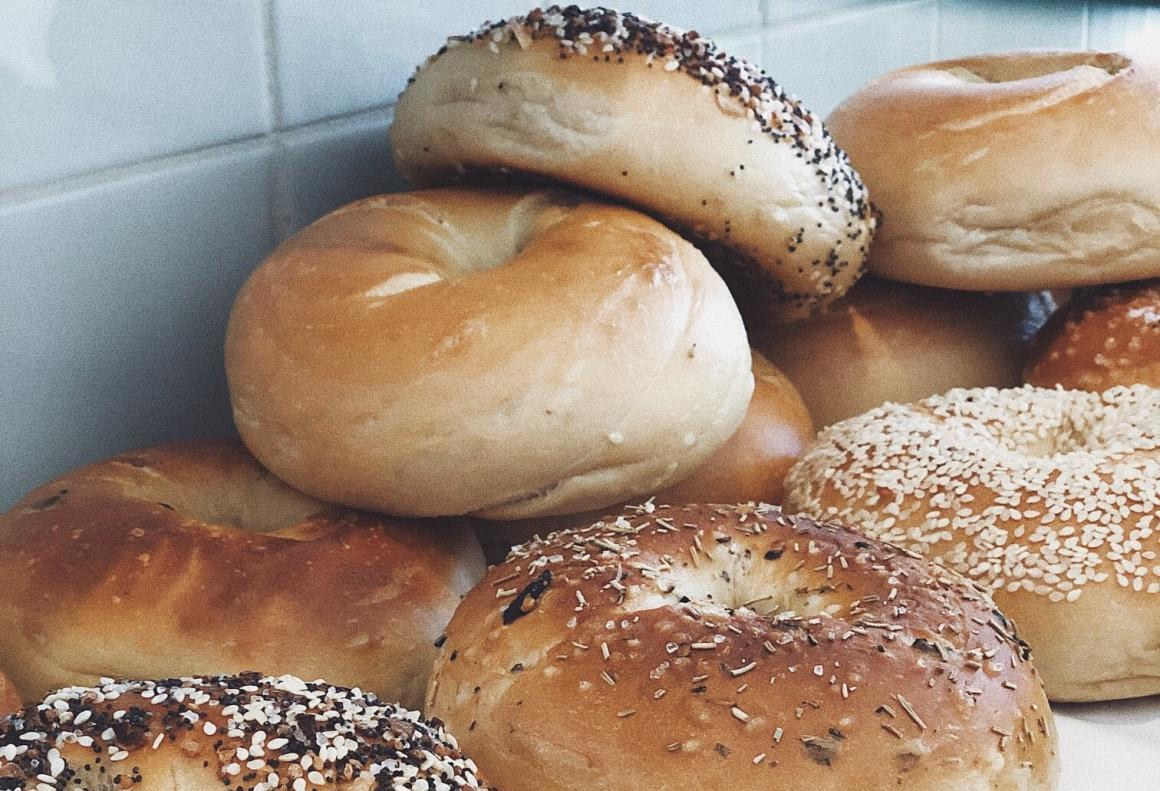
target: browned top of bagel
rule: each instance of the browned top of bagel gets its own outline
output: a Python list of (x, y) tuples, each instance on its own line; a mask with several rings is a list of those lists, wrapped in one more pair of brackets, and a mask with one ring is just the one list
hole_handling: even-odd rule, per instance
[(417, 704), (434, 653), (431, 644), (462, 594), (483, 574), (482, 555), (470, 531), (334, 508), (298, 494), (260, 467), (236, 441), (188, 441), (124, 454), (77, 470), (32, 492), (0, 519), (0, 557), (5, 557), (5, 582), (0, 588), (0, 653), (6, 670), (26, 696), (38, 696), (67, 683), (93, 683), (99, 676), (162, 677), (202, 672), (236, 672), (261, 662), (270, 669), (361, 686)]
[(965, 579), (908, 553), (842, 528), (784, 515), (776, 506), (642, 507), (619, 518), (517, 547), (464, 601), (453, 620), (428, 694), (429, 712), (446, 719), (492, 780), (501, 785), (518, 776), (542, 789), (600, 785), (612, 777), (625, 786), (699, 786), (841, 788), (1050, 788), (1056, 769), (1054, 726), (1025, 646), (985, 593)]
[(1102, 391), (1117, 385), (1145, 384), (1160, 388), (1160, 278), (1146, 281), (1078, 291), (1068, 305), (1058, 311), (1034, 338), (1024, 371), (1025, 381), (1036, 386), (1062, 385), (1067, 388)]

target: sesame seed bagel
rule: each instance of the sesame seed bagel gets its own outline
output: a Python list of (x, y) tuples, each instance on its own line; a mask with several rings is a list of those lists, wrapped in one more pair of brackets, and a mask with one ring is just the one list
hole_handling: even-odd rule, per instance
[(1160, 170), (1153, 164), (1160, 161), (1160, 70), (1156, 63), (1105, 52), (1025, 52), (981, 56), (906, 67), (876, 78), (832, 111), (826, 122), (870, 188), (885, 220), (868, 259), (871, 271), (884, 277), (951, 289), (1017, 291), (1064, 288), (1160, 276)]
[(641, 506), (617, 518), (516, 548), (464, 601), (449, 625), (428, 695), (428, 712), (445, 720), (493, 783), (509, 791), (605, 788), (687, 788), (970, 791), (1053, 788), (1058, 770), (1055, 725), (1025, 647), (985, 593), (958, 575), (850, 530), (785, 515), (775, 506)]
[(876, 538), (918, 551), (990, 588), (998, 605), (1016, 623), (1035, 651), (1036, 662), (1052, 701), (1087, 701), (1160, 693), (1160, 542), (1155, 515), (1160, 511), (1160, 390), (1142, 386), (1114, 388), (1103, 393), (1025, 388), (956, 390), (909, 405), (890, 404), (825, 429), (788, 476), (786, 504), (820, 519), (840, 520)]
[(726, 54), (704, 37), (612, 9), (550, 6), (453, 38), (421, 67), (399, 99), (390, 133), (398, 168), (416, 186), (444, 184), (494, 171), (528, 174), (581, 187), (622, 200), (666, 220), (694, 238), (734, 281), (734, 292), (761, 320), (794, 317), (841, 295), (857, 279), (877, 221), (861, 181), (816, 116), (786, 94), (778, 84), (750, 63)]
[(753, 387), (749, 349), (741, 318), (727, 289), (700, 252), (678, 235), (640, 212), (553, 192), (446, 189), (373, 197), (339, 208), (285, 242), (255, 271), (236, 299), (227, 332), (226, 365), (238, 431), (253, 453), (280, 478), (318, 499), (390, 513), (423, 516), (471, 514), (503, 520), (600, 508), (657, 489), (686, 476), (729, 438), (743, 418)]
[(129, 453), (79, 469), (32, 492), (0, 518), (0, 556), (5, 559), (4, 584), (0, 586), (0, 662), (28, 700), (65, 685), (94, 683), (100, 677), (160, 678), (195, 673), (231, 673), (257, 666), (312, 678), (323, 676), (419, 707), (436, 651), (432, 645), (461, 598), (485, 572), (480, 546), (463, 524), (430, 525), (330, 507), (297, 493), (262, 469), (236, 441), (186, 441)]
[(1160, 388), (1160, 278), (1136, 283), (1080, 290), (1064, 308), (1057, 312), (1033, 339), (1024, 371), (1026, 382), (1038, 386), (1055, 385), (1098, 392), (1119, 385), (1145, 384)]
[(418, 713), (379, 700), (372, 694), (319, 681), (307, 682), (293, 676), (265, 677), (251, 671), (234, 676), (172, 678), (156, 681), (115, 681), (103, 678), (96, 687), (68, 687), (49, 694), (43, 702), (0, 720), (0, 788), (165, 791), (314, 791), (321, 790), (377, 791), (486, 788), (473, 762), (458, 750), (455, 739), (437, 722), (425, 722)]

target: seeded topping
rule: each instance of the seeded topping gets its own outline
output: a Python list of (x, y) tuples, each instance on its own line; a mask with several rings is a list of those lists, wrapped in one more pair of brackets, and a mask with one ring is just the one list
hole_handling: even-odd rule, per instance
[(1160, 390), (1140, 386), (1114, 388), (1103, 393), (1025, 387), (1016, 389), (960, 389), (910, 405), (891, 404), (827, 428), (789, 474), (787, 503), (819, 518), (842, 520), (877, 538), (938, 556), (942, 563), (997, 591), (1024, 591), (1048, 597), (1053, 602), (1077, 600), (1086, 586), (1109, 582), (1139, 593), (1160, 594), (1160, 544), (1154, 536), (1160, 499)]
[[(811, 245), (812, 237), (824, 234), (816, 227), (788, 228), (778, 266), (754, 259), (732, 244), (729, 219), (723, 228), (707, 228), (695, 223), (685, 229), (705, 242), (713, 256), (729, 261), (739, 288), (761, 290), (761, 299), (778, 303), (792, 313), (803, 311), (841, 295), (863, 271), (863, 260), (878, 220), (862, 181), (819, 119), (757, 66), (719, 50), (713, 41), (694, 31), (681, 30), (639, 16), (602, 7), (554, 6), (485, 25), (468, 35), (452, 37), (428, 62), (459, 46), (483, 46), (498, 54), (506, 48), (526, 49), (541, 40), (554, 41), (559, 59), (577, 58), (618, 69), (626, 64), (689, 77), (711, 94), (722, 111), (745, 120), (754, 139), (790, 146), (821, 186), (817, 209), (841, 217), (841, 233), (826, 229), (824, 244)], [(745, 178), (745, 163), (738, 163), (728, 174), (733, 179)], [(814, 251), (807, 257), (798, 252), (807, 249)], [(817, 252), (823, 245), (830, 253)], [(763, 249), (762, 258), (773, 252)]]
[[(676, 778), (686, 757), (737, 759), (733, 771), (764, 773), (798, 763), (838, 768), (856, 760), (893, 762), (900, 749), (940, 756), (931, 761), (962, 761), (980, 735), (991, 745), (990, 726), (996, 723), (1013, 734), (1007, 759), (1029, 767), (1040, 758), (1036, 740), (1049, 742), (1052, 726), (1027, 649), (984, 590), (963, 577), (907, 551), (764, 504), (669, 506), (649, 502), (581, 529), (556, 533), (517, 547), (466, 600), (449, 626), (431, 706), (457, 723), (493, 729), (476, 744), (480, 758), (497, 765), (520, 753), (523, 741), (511, 746), (494, 734), (520, 733), (556, 715), (553, 702), (540, 702), (532, 691), (590, 713), (601, 726), (584, 730), (589, 750), (612, 750), (618, 739), (632, 739), (637, 752), (669, 756)], [(531, 585), (549, 573), (551, 582), (529, 615), (512, 620), (506, 614), (522, 593), (496, 603), (491, 588), (501, 579)], [(500, 670), (518, 658), (521, 663), (518, 682)], [(650, 722), (646, 733), (636, 729), (639, 720)]]
[(89, 788), (97, 775), (117, 788), (130, 788), (150, 780), (138, 765), (145, 755), (159, 750), (177, 750), (174, 760), (214, 766), (224, 787), (253, 791), (304, 790), (328, 787), (427, 791), (482, 788), (475, 764), (459, 752), (454, 739), (438, 721), (424, 722), (416, 712), (378, 701), (372, 694), (286, 676), (275, 678), (246, 673), (230, 677), (182, 678), (153, 681), (104, 681), (96, 688), (69, 687), (49, 695), (44, 702), (0, 720), (0, 789), (37, 788)]

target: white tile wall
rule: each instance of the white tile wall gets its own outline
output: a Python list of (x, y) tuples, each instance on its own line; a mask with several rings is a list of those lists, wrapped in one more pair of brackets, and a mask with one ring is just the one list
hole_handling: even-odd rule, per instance
[[(524, 9), (532, 0), (238, 0), (228, 3), (134, 0), (0, 0), (0, 470), (0, 509), (47, 476), (124, 448), (179, 436), (226, 432), (230, 423), (220, 356), (224, 324), (235, 289), (276, 240), (348, 199), (400, 187), (385, 135), (395, 97), (414, 67), (448, 35)], [(718, 37), (726, 46), (754, 59), (821, 114), (876, 73), (910, 62), (1006, 47), (1125, 47), (1160, 53), (1160, 11), (1146, 4), (1029, 0), (637, 0), (633, 10)]]
[(1031, 49), (1035, 48), (1082, 49), (1086, 15), (1085, 4), (1055, 2), (1051, 0), (1026, 1), (1015, 4), (994, 0), (948, 0), (940, 6), (938, 49), (940, 56), (951, 57), (988, 52)]
[(258, 134), (270, 129), (271, 119), (266, 94), (260, 5), (256, 1), (206, 4), (189, 0), (162, 4), (114, 2), (103, 0), (0, 0), (0, 190)]
[(0, 209), (0, 261), (4, 285), (0, 292), (0, 336), (4, 339), (0, 370), (0, 432), (0, 482), (6, 502), (49, 476), (109, 452), (191, 434), (220, 434), (231, 430), (221, 358), (225, 324), (231, 299), (253, 266), (271, 245), (266, 198), (269, 180), (270, 145), (260, 142), (224, 150), (214, 157), (172, 163), (144, 172)]
[(824, 116), (842, 99), (860, 87), (869, 77), (908, 64), (930, 60), (934, 53), (933, 46), (937, 6), (933, 0), (903, 4), (868, 4), (835, 17), (825, 17), (776, 26), (767, 32), (764, 45), (764, 65), (768, 72), (789, 92), (801, 99), (807, 107)]

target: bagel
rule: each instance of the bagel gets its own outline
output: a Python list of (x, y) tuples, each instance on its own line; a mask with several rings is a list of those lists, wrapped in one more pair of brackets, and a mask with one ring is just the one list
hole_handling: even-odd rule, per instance
[(3, 673), (0, 673), (0, 716), (2, 716), (19, 709), (21, 705), (21, 699), (16, 689)]
[(984, 592), (961, 577), (904, 551), (840, 528), (784, 515), (775, 506), (640, 507), (618, 518), (519, 547), (466, 597), (450, 623), (428, 693), (428, 714), (445, 720), (491, 781), (508, 791), (604, 788), (884, 789), (1051, 789), (1058, 773), (1056, 734), (1050, 710), (1024, 646)]
[(459, 751), (454, 738), (437, 722), (424, 722), (417, 713), (378, 700), (372, 695), (319, 681), (309, 682), (290, 676), (264, 677), (252, 672), (230, 677), (171, 678), (159, 681), (101, 681), (99, 686), (62, 688), (15, 716), (0, 719), (0, 788), (55, 789), (146, 789), (150, 791), (220, 791), (224, 788), (269, 791), (405, 789), (486, 789), (473, 762)]
[[(742, 423), (729, 440), (688, 477), (651, 496), (654, 502), (675, 505), (690, 503), (780, 502), (784, 492), (783, 481), (788, 470), (814, 438), (813, 423), (800, 395), (786, 377), (758, 352), (752, 352), (752, 366), (755, 382), (754, 393)], [(489, 560), (501, 563), (511, 546), (554, 531), (588, 526), (607, 514), (621, 511), (622, 507), (558, 516), (508, 521), (474, 520), (475, 528)]]
[(433, 645), (462, 595), (482, 576), (485, 566), (477, 541), (464, 525), (429, 525), (333, 508), (298, 494), (266, 472), (234, 441), (189, 441), (128, 453), (85, 467), (33, 491), (0, 519), (0, 557), (5, 558), (5, 584), (0, 587), (0, 651), (5, 671), (30, 700), (64, 685), (95, 683), (102, 676), (162, 678), (200, 672), (230, 673), (257, 666), (363, 687), (418, 708), (436, 652)]
[(908, 402), (944, 392), (955, 387), (1014, 386), (1021, 383), (1021, 368), (1029, 337), (1045, 322), (1056, 304), (1048, 293), (983, 294), (922, 287), (868, 276), (859, 281), (847, 295), (808, 319), (782, 325), (751, 337), (751, 344), (769, 357), (796, 386), (818, 425), (823, 427), (891, 401)]
[(825, 429), (788, 476), (786, 505), (820, 519), (841, 520), (874, 537), (919, 551), (991, 588), (996, 601), (1031, 644), (1050, 699), (1057, 701), (1089, 701), (1160, 693), (1160, 541), (1155, 520), (1160, 507), (1160, 390), (1137, 386), (1098, 393), (1029, 388), (957, 390), (910, 405), (889, 405)]
[(1117, 282), (1160, 275), (1160, 97), (1160, 68), (1125, 55), (1100, 52), (1030, 52), (980, 56), (901, 68), (873, 80), (833, 110), (826, 123), (869, 186), (885, 221), (868, 258), (870, 271), (881, 276), (926, 285), (969, 290), (1028, 291)]
[(1061, 385), (1067, 388), (1100, 391), (1119, 385), (1145, 384), (1160, 388), (1160, 278), (1149, 281), (1079, 291), (1065, 307), (1058, 311), (1034, 338), (1024, 371), (1025, 382), (1037, 386)]
[(438, 190), (368, 198), (335, 211), (282, 244), (252, 276), (236, 299), (227, 332), (226, 365), (238, 431), (255, 456), (289, 484), (321, 500), (402, 515), (475, 515), (507, 519), (594, 509), (662, 488), (690, 473), (736, 431), (754, 387), (745, 330), (727, 289), (699, 252), (676, 234), (638, 212), (549, 192)]
[(724, 53), (705, 37), (611, 9), (550, 6), (452, 38), (415, 73), (395, 108), (390, 134), (398, 169), (414, 187), (456, 183), (469, 176), (514, 172), (572, 185), (615, 198), (660, 217), (694, 238), (734, 281), (734, 292), (756, 315), (775, 320), (798, 316), (841, 295), (857, 279), (877, 221), (862, 182), (818, 119), (756, 66)]

